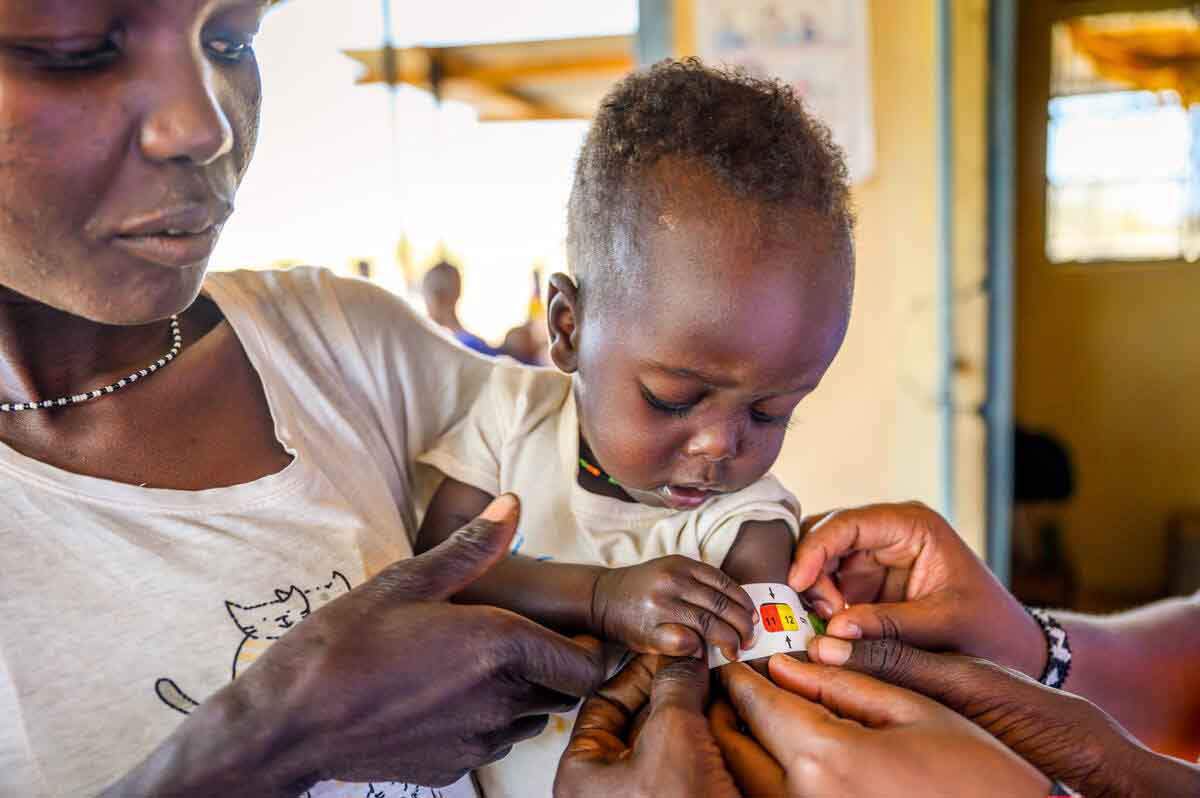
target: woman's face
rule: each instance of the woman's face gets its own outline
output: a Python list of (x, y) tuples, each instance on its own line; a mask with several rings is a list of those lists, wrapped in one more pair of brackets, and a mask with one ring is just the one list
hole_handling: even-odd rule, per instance
[(251, 46), (268, 0), (0, 0), (0, 287), (0, 301), (34, 301), (105, 324), (139, 324), (161, 319), (188, 306), (197, 295), (208, 261), (254, 149), (260, 105), (260, 76)]

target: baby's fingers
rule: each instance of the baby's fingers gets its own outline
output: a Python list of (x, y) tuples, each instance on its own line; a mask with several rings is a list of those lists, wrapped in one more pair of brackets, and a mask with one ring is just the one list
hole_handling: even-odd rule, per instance
[[(749, 636), (744, 636), (735, 626), (728, 622), (730, 610), (726, 609), (724, 615), (717, 614), (713, 607), (681, 602), (678, 606), (678, 614), (682, 622), (696, 631), (706, 644), (718, 648), (729, 660), (736, 660), (743, 641), (748, 647), (753, 638), (752, 625)], [(746, 624), (739, 618), (739, 625)]]
[(701, 563), (696, 563), (696, 568), (692, 573), (692, 583), (685, 585), (679, 595), (679, 599), (713, 615), (734, 629), (741, 642), (748, 646), (753, 639), (756, 609), (747, 592), (721, 571)]

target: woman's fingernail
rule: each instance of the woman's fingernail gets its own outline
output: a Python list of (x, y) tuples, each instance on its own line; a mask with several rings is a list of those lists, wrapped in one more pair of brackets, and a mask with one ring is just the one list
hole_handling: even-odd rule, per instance
[(833, 616), (834, 612), (833, 606), (830, 602), (823, 600), (816, 600), (814, 603), (814, 607), (819, 615), (824, 619), (828, 620)]
[(847, 640), (854, 640), (861, 639), (862, 635), (862, 630), (860, 626), (852, 622), (846, 621), (832, 623), (828, 630), (829, 634), (835, 637)]
[(832, 637), (822, 637), (818, 642), (816, 649), (817, 656), (822, 663), (839, 667), (847, 662), (853, 651), (853, 645), (848, 641)]
[(494, 523), (505, 521), (517, 506), (517, 500), (515, 496), (511, 494), (503, 494), (492, 501), (483, 511), (478, 518)]

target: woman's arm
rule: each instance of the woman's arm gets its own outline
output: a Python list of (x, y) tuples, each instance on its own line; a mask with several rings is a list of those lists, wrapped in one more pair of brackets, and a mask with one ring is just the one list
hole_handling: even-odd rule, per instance
[(1139, 609), (1105, 617), (1059, 612), (1052, 613), (1066, 631), (1073, 652), (1071, 670), (1065, 688), (1098, 704), (1139, 739), (1154, 750), (1194, 762), (1200, 754), (1200, 599), (1194, 597), (1165, 600)]

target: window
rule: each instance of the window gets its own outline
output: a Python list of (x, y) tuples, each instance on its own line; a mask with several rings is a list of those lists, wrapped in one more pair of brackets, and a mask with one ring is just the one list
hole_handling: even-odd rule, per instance
[(1138, 47), (1194, 47), (1200, 55), (1200, 25), (1189, 11), (1109, 14), (1071, 19), (1055, 25), (1052, 32), (1051, 77), (1047, 147), (1047, 192), (1046, 255), (1051, 262), (1194, 260), (1200, 255), (1200, 174), (1197, 169), (1200, 116), (1190, 109), (1161, 70), (1153, 74), (1139, 74)]

